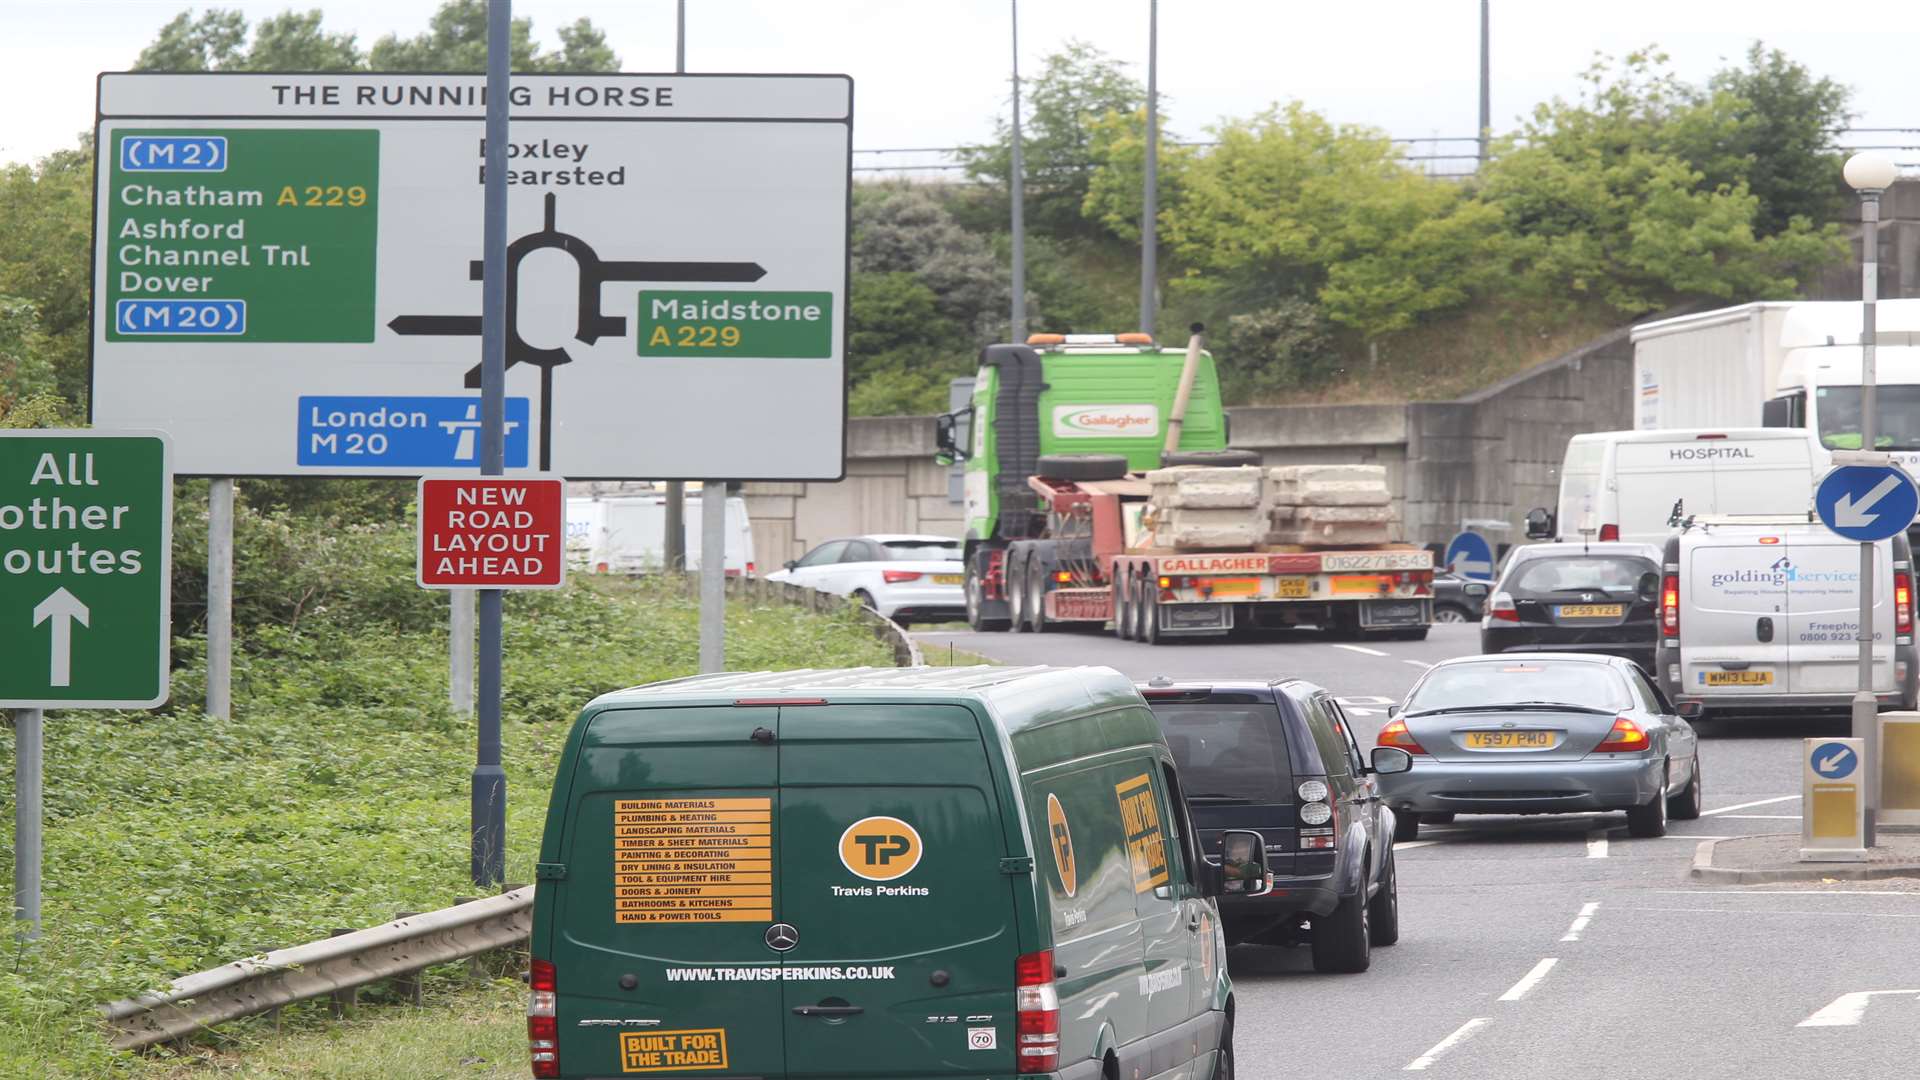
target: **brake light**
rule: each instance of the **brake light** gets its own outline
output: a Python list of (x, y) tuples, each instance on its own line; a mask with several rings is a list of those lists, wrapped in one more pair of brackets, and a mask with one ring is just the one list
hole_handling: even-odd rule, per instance
[(771, 707), (816, 706), (829, 704), (824, 698), (743, 698), (734, 700), (733, 705), (737, 707)]
[(1388, 722), (1380, 731), (1376, 740), (1377, 745), (1395, 747), (1416, 754), (1427, 754), (1425, 750), (1410, 733), (1404, 721), (1396, 718)]
[(1174, 578), (1163, 575), (1157, 578), (1158, 587), (1162, 590), (1168, 590), (1172, 588), (1174, 584)]
[(1048, 1073), (1058, 1070), (1060, 1056), (1059, 1005), (1055, 981), (1054, 955), (1050, 949), (1019, 956), (1016, 960), (1016, 1028), (1017, 1072), (1023, 1074)]
[(1062, 569), (1054, 572), (1053, 578), (1056, 583), (1064, 585), (1072, 582), (1072, 571)]
[(1596, 748), (1595, 752), (1617, 753), (1622, 752), (1637, 752), (1647, 749), (1650, 744), (1647, 734), (1633, 721), (1625, 717), (1617, 717), (1612, 729)]
[(527, 1015), (529, 1047), (532, 1075), (536, 1080), (561, 1077), (557, 1051), (557, 973), (553, 963), (535, 958), (530, 964), (529, 975), (530, 995)]
[(1895, 632), (1902, 635), (1911, 634), (1913, 629), (1912, 608), (1912, 576), (1910, 571), (1902, 571), (1895, 574)]
[(888, 584), (899, 584), (918, 580), (924, 575), (920, 572), (899, 570), (883, 570), (882, 575), (884, 582)]
[(1620, 535), (1619, 526), (1615, 524), (1604, 524), (1600, 527), (1598, 538), (1600, 542), (1618, 541)]
[(1490, 619), (1500, 621), (1519, 622), (1519, 616), (1512, 596), (1504, 591), (1491, 594), (1486, 603), (1485, 615)]
[(1677, 637), (1679, 628), (1679, 580), (1677, 574), (1667, 574), (1663, 580), (1661, 599), (1661, 622), (1664, 635), (1668, 637)]
[(755, 562), (750, 561), (746, 563), (745, 571), (748, 575), (752, 575), (756, 573), (757, 568)]

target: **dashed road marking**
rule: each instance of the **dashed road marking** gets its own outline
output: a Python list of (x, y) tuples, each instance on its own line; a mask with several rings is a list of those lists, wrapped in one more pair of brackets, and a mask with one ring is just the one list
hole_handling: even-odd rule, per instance
[(1426, 662), (1412, 659), (1403, 659), (1403, 663), (1425, 669), (1433, 667), (1434, 665)]
[(1368, 647), (1349, 644), (1335, 644), (1331, 647), (1378, 657), (1389, 657), (1390, 653)]
[(1433, 1047), (1404, 1067), (1403, 1071), (1422, 1071), (1431, 1067), (1439, 1057), (1457, 1046), (1473, 1035), (1477, 1030), (1489, 1022), (1490, 1018), (1480, 1017), (1469, 1020)]
[(1802, 1027), (1853, 1026), (1860, 1024), (1873, 997), (1883, 995), (1920, 997), (1920, 990), (1885, 990), (1845, 993), (1828, 1005), (1817, 1011), (1795, 1026)]
[(1550, 957), (1543, 959), (1497, 1000), (1504, 1002), (1518, 1001), (1545, 977), (1557, 963), (1559, 959)]
[(1637, 907), (1617, 909), (1623, 911), (1654, 913), (1686, 913), (1755, 915), (1798, 917), (1807, 916), (1830, 917), (1890, 918), (1920, 919), (1920, 913), (1896, 912), (1826, 911), (1793, 911), (1751, 908), (1691, 908), (1669, 907)]
[(1800, 799), (1800, 795), (1783, 796), (1753, 801), (1715, 809), (1703, 811), (1701, 816), (1712, 816), (1726, 814), (1736, 810)]
[(1582, 933), (1586, 928), (1600, 905), (1599, 902), (1590, 902), (1583, 905), (1578, 915), (1573, 921), (1567, 933), (1562, 937), (1561, 942), (1574, 942), (1579, 941)]
[(1726, 818), (1732, 820), (1801, 820), (1801, 815), (1765, 815), (1743, 814), (1726, 814)]
[(1416, 841), (1399, 842), (1393, 843), (1393, 850), (1397, 851), (1413, 849), (1440, 844), (1441, 840), (1414, 840)]
[(1609, 846), (1608, 834), (1606, 830), (1596, 830), (1587, 834), (1587, 844), (1586, 858), (1607, 858)]

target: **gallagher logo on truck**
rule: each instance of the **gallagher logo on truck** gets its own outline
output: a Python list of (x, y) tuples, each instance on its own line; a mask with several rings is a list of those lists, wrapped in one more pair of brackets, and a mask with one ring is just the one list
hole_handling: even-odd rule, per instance
[(1069, 405), (1055, 406), (1053, 412), (1053, 433), (1056, 437), (1071, 438), (1114, 437), (1157, 437), (1160, 433), (1160, 414), (1156, 404), (1133, 404), (1129, 405), (1101, 405), (1093, 406)]

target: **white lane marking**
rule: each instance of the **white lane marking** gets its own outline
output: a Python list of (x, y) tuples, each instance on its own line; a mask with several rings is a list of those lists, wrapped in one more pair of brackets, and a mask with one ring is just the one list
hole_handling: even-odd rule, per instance
[(1801, 820), (1801, 815), (1765, 815), (1743, 814), (1727, 814), (1725, 818), (1736, 820)]
[(1397, 851), (1413, 849), (1440, 844), (1442, 842), (1438, 840), (1415, 840), (1417, 841), (1399, 842), (1393, 844), (1393, 850)]
[(1664, 913), (1705, 913), (1755, 915), (1771, 915), (1795, 917), (1807, 916), (1920, 919), (1920, 913), (1841, 911), (1796, 911), (1761, 909), (1680, 908), (1657, 907), (1640, 908), (1622, 908), (1621, 911)]
[(1332, 647), (1363, 654), (1379, 657), (1389, 657), (1389, 653), (1371, 648), (1352, 644), (1334, 644)]
[(1438, 1058), (1469, 1038), (1475, 1031), (1488, 1023), (1490, 1018), (1479, 1017), (1469, 1020), (1426, 1052), (1404, 1067), (1403, 1071), (1422, 1071), (1431, 1067)]
[(1607, 830), (1598, 830), (1587, 833), (1587, 858), (1607, 858), (1609, 845), (1608, 834)]
[(1670, 833), (1656, 839), (1665, 839), (1692, 841), (1729, 839), (1736, 838), (1730, 835), (1706, 834), (1686, 834)]
[(1562, 937), (1561, 942), (1575, 942), (1580, 940), (1581, 934), (1589, 924), (1594, 914), (1600, 906), (1599, 902), (1590, 902), (1583, 905), (1578, 915), (1573, 921), (1567, 933)]
[(1547, 975), (1558, 962), (1557, 958), (1543, 958), (1539, 963), (1497, 1000), (1504, 1002), (1518, 1001)]
[(1872, 998), (1877, 995), (1899, 995), (1920, 997), (1920, 990), (1884, 990), (1846, 993), (1799, 1023), (1798, 1027), (1856, 1026), (1860, 1023)]
[(1403, 659), (1403, 663), (1425, 669), (1430, 668), (1435, 665), (1429, 663), (1412, 659)]
[(1711, 816), (1725, 814), (1733, 811), (1799, 799), (1799, 795), (1784, 796), (1753, 801), (1715, 809), (1703, 811), (1701, 816)]
[[(1718, 889), (1714, 890), (1716, 897), (1733, 897), (1759, 895), (1822, 896), (1914, 896), (1920, 895), (1917, 891), (1827, 889), (1819, 890), (1775, 889)], [(1702, 895), (1702, 889), (1647, 890), (1654, 893), (1668, 895)]]

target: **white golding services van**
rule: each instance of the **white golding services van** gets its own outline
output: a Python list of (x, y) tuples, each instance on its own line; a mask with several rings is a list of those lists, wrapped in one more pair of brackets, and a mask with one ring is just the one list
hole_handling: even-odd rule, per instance
[(1557, 514), (1536, 510), (1528, 515), (1529, 538), (1662, 543), (1672, 531), (1670, 521), (1679, 502), (1683, 516), (1774, 514), (1804, 515), (1811, 507), (1814, 476), (1812, 445), (1801, 430), (1771, 428), (1726, 428), (1718, 429), (1625, 431), (1579, 434), (1570, 439), (1563, 462)]
[[(1655, 667), (1664, 689), (1676, 701), (1695, 701), (1715, 713), (1847, 711), (1858, 684), (1858, 631), (1861, 544), (1839, 537), (1803, 516), (1694, 519), (1668, 539), (1664, 550)], [(1882, 707), (1914, 708), (1916, 671), (1913, 626), (1913, 571), (1907, 539), (1903, 534), (1875, 545), (1873, 687)]]

